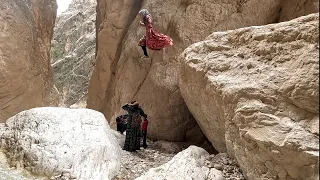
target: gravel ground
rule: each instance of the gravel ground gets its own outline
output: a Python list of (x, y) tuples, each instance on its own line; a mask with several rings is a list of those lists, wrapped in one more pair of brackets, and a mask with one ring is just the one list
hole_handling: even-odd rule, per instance
[[(177, 153), (169, 153), (162, 148), (159, 148), (156, 142), (148, 141), (148, 148), (139, 150), (135, 152), (129, 152), (122, 150), (121, 168), (117, 176), (112, 179), (115, 180), (132, 180), (142, 175), (150, 169), (154, 167), (157, 167), (171, 160)], [(215, 168), (222, 171), (225, 178), (225, 180), (246, 180), (236, 162), (230, 158), (228, 156), (226, 153), (221, 153), (215, 155), (213, 154), (208, 157), (206, 164), (209, 168)]]
[(148, 148), (139, 150), (135, 152), (129, 152), (122, 150), (121, 167), (119, 174), (115, 177), (114, 176), (113, 180), (131, 180), (136, 178), (140, 176), (145, 172), (154, 167), (157, 167), (171, 160), (175, 154), (171, 153), (167, 153), (163, 151), (157, 149), (152, 141), (150, 141), (146, 144), (148, 144)]

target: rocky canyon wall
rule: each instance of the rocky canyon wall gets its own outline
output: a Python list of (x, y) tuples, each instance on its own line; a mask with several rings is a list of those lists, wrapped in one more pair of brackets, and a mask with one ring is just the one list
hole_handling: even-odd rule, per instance
[[(143, 0), (116, 1), (106, 0), (98, 0), (97, 14), (97, 50), (96, 65), (89, 86), (88, 107), (104, 113), (108, 120), (114, 121), (114, 117), (122, 113), (121, 106), (132, 100), (137, 100), (149, 116), (150, 124), (149, 131), (150, 137), (175, 141), (185, 140), (191, 137), (195, 137), (201, 133), (193, 117), (190, 113), (181, 95), (178, 84), (179, 64), (178, 58), (185, 48), (194, 43), (204, 39), (213, 32), (249, 26), (268, 24), (290, 19), (317, 11), (317, 1), (308, 0), (303, 2), (298, 0), (292, 1), (277, 0), (265, 1), (253, 0), (249, 1), (237, 0), (219, 1), (213, 0)], [(142, 52), (137, 44), (139, 39), (143, 36), (145, 29), (139, 26), (139, 20), (136, 16), (140, 8), (147, 8), (152, 15), (153, 21), (157, 30), (172, 37), (175, 45), (159, 52), (149, 52), (151, 59), (140, 59)], [(226, 151), (224, 143), (217, 145), (219, 151)], [(216, 131), (223, 131), (224, 127), (217, 127)]]
[(53, 77), (54, 83), (58, 90), (60, 95), (60, 106), (64, 106), (68, 107), (74, 104), (85, 107), (87, 96), (89, 80), (92, 72), (95, 56), (96, 34), (95, 30), (96, 12), (96, 0), (72, 0), (68, 9), (64, 12), (58, 15), (55, 26), (51, 52), (52, 56), (52, 60), (51, 63), (53, 71)]
[[(193, 132), (200, 132), (181, 95), (178, 84), (179, 64), (178, 58), (185, 48), (194, 43), (202, 40), (215, 31), (220, 31), (255, 25), (267, 24), (289, 19), (316, 11), (314, 1), (307, 1), (303, 4), (298, 1), (291, 1), (290, 5), (284, 1), (276, 0), (262, 2), (257, 0), (247, 1), (180, 0), (173, 1), (169, 0), (163, 1), (150, 0), (144, 1), (133, 0), (125, 1), (98, 0), (97, 16), (97, 52), (96, 65), (89, 86), (88, 107), (102, 112), (106, 115), (107, 119), (113, 121), (116, 116), (122, 113), (121, 108), (123, 104), (132, 100), (137, 100), (145, 110), (151, 122), (149, 127), (150, 137), (175, 141), (185, 140), (195, 136)], [(157, 30), (172, 37), (175, 45), (159, 52), (150, 52), (151, 59), (140, 59), (142, 52), (137, 42), (143, 35), (145, 30), (138, 25), (139, 20), (136, 16), (140, 8), (146, 8), (151, 12), (154, 24)], [(290, 9), (294, 4), (299, 5), (299, 11)], [(225, 151), (225, 148), (220, 148), (219, 151)]]
[(230, 31), (213, 33), (204, 41), (196, 43), (186, 49), (181, 57), (180, 88), (187, 105), (205, 134), (217, 150), (225, 150), (237, 160), (249, 180), (262, 179), (314, 180), (319, 178), (318, 166), (319, 150), (319, 14), (313, 14), (290, 21), (271, 25), (244, 28)]
[(19, 112), (33, 107), (47, 105), (49, 104), (49, 95), (52, 88), (51, 80), (52, 76), (50, 64), (50, 46), (56, 14), (57, 5), (55, 0), (1, 0), (0, 7), (0, 94), (0, 122), (4, 122), (6, 119)]

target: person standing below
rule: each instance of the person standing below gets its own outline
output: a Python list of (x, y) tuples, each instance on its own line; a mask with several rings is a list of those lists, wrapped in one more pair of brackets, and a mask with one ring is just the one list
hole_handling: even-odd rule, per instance
[(145, 148), (146, 150), (147, 146), (146, 140), (147, 136), (147, 129), (148, 123), (147, 116), (145, 113), (144, 120), (142, 123), (142, 129), (143, 143), (143, 148)]
[(132, 152), (133, 151), (140, 150), (141, 129), (141, 125), (142, 119), (141, 121), (141, 116), (145, 116), (144, 112), (137, 102), (134, 101), (129, 104), (125, 104), (122, 108), (128, 112), (128, 119), (127, 124), (125, 142), (123, 150), (124, 148), (124, 150)]
[(144, 53), (144, 57), (142, 58), (148, 58), (147, 48), (151, 49), (152, 50), (160, 50), (164, 48), (165, 47), (174, 45), (173, 44), (173, 40), (168, 36), (160, 33), (153, 27), (151, 14), (149, 13), (147, 9), (143, 9), (139, 11), (140, 19), (140, 25), (146, 28), (146, 33), (144, 37), (140, 39), (139, 43), (138, 44), (142, 49)]
[(121, 115), (116, 118), (117, 127), (117, 131), (121, 133), (122, 135), (125, 130), (126, 130), (127, 122), (128, 115)]

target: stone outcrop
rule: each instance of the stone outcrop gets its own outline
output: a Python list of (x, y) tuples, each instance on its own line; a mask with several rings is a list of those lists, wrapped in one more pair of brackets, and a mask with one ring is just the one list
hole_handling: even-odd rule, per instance
[(0, 122), (4, 122), (6, 119), (19, 112), (34, 107), (48, 105), (50, 100), (48, 98), (52, 88), (52, 79), (50, 63), (50, 46), (56, 14), (57, 5), (55, 0), (49, 0), (45, 1), (37, 0), (1, 0), (0, 7), (0, 94)]
[(52, 47), (51, 51), (52, 57), (53, 78), (60, 95), (60, 106), (66, 106), (68, 107), (76, 103), (81, 106), (85, 106), (83, 102), (86, 102), (89, 79), (93, 70), (96, 42), (95, 19), (96, 21), (96, 0), (72, 0), (68, 9), (57, 17), (52, 43)]
[[(201, 131), (192, 130), (198, 128), (181, 95), (178, 84), (179, 64), (178, 58), (185, 48), (196, 42), (203, 40), (213, 32), (226, 30), (255, 25), (262, 25), (290, 19), (313, 12), (317, 12), (317, 1), (311, 0), (304, 1), (296, 0), (274, 0), (268, 1), (252, 0), (248, 1), (238, 0), (217, 1), (213, 0), (181, 0), (169, 1), (149, 0), (145, 1), (133, 0), (124, 1), (98, 0), (97, 15), (97, 50), (96, 65), (89, 84), (89, 93), (87, 107), (103, 112), (108, 120), (114, 121), (116, 116), (123, 113), (120, 109), (122, 105), (135, 99), (142, 105), (150, 120), (148, 132), (152, 138), (174, 141), (182, 141), (187, 140), (191, 137), (202, 136)], [(146, 30), (139, 26), (139, 20), (136, 16), (140, 8), (146, 8), (150, 11), (155, 26), (158, 31), (173, 37), (174, 45), (164, 50), (155, 52), (149, 51), (151, 59), (139, 59), (143, 55), (141, 48), (136, 45)], [(199, 132), (194, 134), (191, 132)]]
[(6, 155), (0, 149), (0, 178), (4, 180), (21, 180), (43, 180), (43, 177), (38, 177), (34, 176), (29, 172), (20, 168), (15, 169), (15, 168), (10, 167), (10, 166), (7, 161)]
[(210, 168), (206, 167), (206, 161), (209, 155), (204, 149), (194, 146), (190, 146), (189, 148), (177, 154), (173, 159), (166, 163), (158, 167), (150, 169), (150, 170), (140, 177), (135, 180), (150, 180), (163, 179), (186, 180), (196, 179), (199, 180), (224, 180), (222, 172), (214, 168)]
[(112, 179), (120, 168), (120, 153), (121, 149), (116, 138), (102, 114), (93, 110), (83, 109), (49, 108), (36, 108), (30, 110), (24, 111), (12, 117), (7, 120), (5, 129), (2, 133), (1, 137), (2, 143), (1, 147), (5, 150), (10, 165), (24, 168), (34, 174), (49, 177), (62, 178), (91, 179), (95, 180), (108, 179)]
[(246, 179), (238, 165), (235, 160), (230, 157), (227, 153), (220, 153), (215, 155), (211, 154), (209, 157), (209, 162), (208, 167), (215, 167), (210, 169), (216, 171), (215, 169), (222, 171), (223, 175), (223, 177), (227, 180), (246, 180)]
[(171, 153), (177, 153), (181, 151), (182, 151), (182, 146), (178, 144), (173, 142), (169, 142), (160, 140), (161, 141), (156, 141), (154, 144), (154, 146), (158, 149), (159, 149), (164, 152)]
[(236, 159), (249, 180), (260, 179), (268, 179), (313, 180), (319, 177), (318, 167), (319, 149), (319, 20), (319, 14), (312, 14), (291, 21), (263, 26), (249, 27), (230, 31), (213, 33), (206, 40), (194, 44), (186, 49), (181, 56), (181, 64), (179, 85), (183, 96), (189, 109), (196, 119), (202, 130), (218, 151), (226, 151)]
[(113, 135), (115, 136), (120, 147), (124, 147), (125, 139), (125, 135), (119, 133), (119, 132), (112, 129), (111, 130)]

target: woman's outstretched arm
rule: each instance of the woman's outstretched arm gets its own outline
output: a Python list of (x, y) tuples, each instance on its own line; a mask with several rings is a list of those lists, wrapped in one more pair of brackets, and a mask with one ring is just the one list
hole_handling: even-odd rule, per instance
[(145, 27), (145, 24), (141, 21), (140, 20), (139, 24), (144, 27)]

